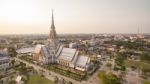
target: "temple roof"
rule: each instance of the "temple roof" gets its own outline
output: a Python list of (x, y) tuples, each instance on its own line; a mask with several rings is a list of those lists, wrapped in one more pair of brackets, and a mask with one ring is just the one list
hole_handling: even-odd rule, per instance
[(78, 56), (78, 58), (76, 62), (76, 65), (85, 66), (86, 66), (86, 64), (90, 61), (89, 57), (85, 56)]
[(35, 48), (33, 47), (29, 47), (31, 48), (25, 48), (17, 49), (16, 52), (19, 53), (32, 53), (33, 52)]
[(40, 53), (41, 50), (43, 46), (46, 46), (44, 45), (39, 44), (37, 45), (36, 46), (34, 52), (34, 53), (38, 53), (36, 54)]
[(76, 55), (76, 51), (78, 50), (74, 49), (68, 48), (63, 48), (58, 58), (59, 59), (65, 60), (68, 61), (72, 61), (75, 55)]

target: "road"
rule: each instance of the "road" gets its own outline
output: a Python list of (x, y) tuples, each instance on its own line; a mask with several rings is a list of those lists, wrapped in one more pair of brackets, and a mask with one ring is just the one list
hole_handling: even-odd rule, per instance
[[(71, 81), (73, 84), (98, 84), (97, 81), (93, 81), (93, 79), (95, 79), (97, 75), (97, 73), (95, 73), (92, 77), (91, 76), (89, 80), (85, 81), (80, 81), (82, 82), (74, 80), (70, 78), (64, 76), (53, 72), (42, 67), (28, 62), (24, 60), (22, 60), (18, 58), (15, 57), (14, 59), (17, 61), (25, 63), (27, 66), (32, 66), (35, 70), (40, 71), (41, 71), (41, 70), (45, 72), (47, 74), (42, 74), (44, 75), (49, 79), (53, 80), (55, 76), (56, 77), (57, 75), (58, 79), (63, 79), (67, 81)], [(49, 75), (49, 73), (50, 73), (50, 74)], [(94, 83), (94, 82), (95, 82), (96, 83)]]

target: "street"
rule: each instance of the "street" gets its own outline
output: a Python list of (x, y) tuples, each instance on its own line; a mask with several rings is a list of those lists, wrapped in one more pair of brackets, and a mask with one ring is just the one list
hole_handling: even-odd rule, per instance
[[(32, 66), (35, 70), (39, 71), (43, 71), (46, 73), (42, 75), (46, 76), (45, 77), (51, 80), (55, 80), (54, 79), (57, 75), (58, 79), (63, 79), (67, 81), (70, 81), (74, 84), (92, 84), (90, 83), (94, 84), (98, 84), (98, 79), (96, 79), (96, 78), (98, 74), (98, 72), (97, 72), (92, 75), (93, 76), (88, 79), (90, 80), (84, 81), (80, 81), (82, 82), (78, 81), (72, 79), (59, 74), (55, 73), (44, 68), (34, 64), (28, 62), (15, 57), (14, 59), (17, 61), (25, 63), (27, 66)], [(50, 73), (50, 74), (49, 75), (49, 73)]]

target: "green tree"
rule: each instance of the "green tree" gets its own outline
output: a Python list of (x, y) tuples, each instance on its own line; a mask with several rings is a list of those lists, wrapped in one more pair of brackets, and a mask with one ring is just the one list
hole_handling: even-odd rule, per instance
[(107, 63), (106, 66), (110, 68), (111, 68), (112, 64), (111, 63)]
[(116, 57), (115, 62), (117, 66), (116, 67), (116, 71), (118, 69), (123, 71), (127, 70), (126, 69), (124, 65), (124, 62), (127, 58), (126, 54), (124, 53), (118, 53)]
[(15, 60), (12, 60), (11, 63), (13, 67), (15, 63)]
[(58, 82), (58, 78), (59, 77), (55, 76), (54, 81), (56, 84)]
[(69, 80), (68, 84), (72, 84), (71, 80), (70, 82)]
[(100, 71), (98, 77), (99, 75), (99, 79), (100, 77), (101, 83), (99, 84), (121, 84), (121, 78), (119, 78), (115, 75), (111, 73), (106, 74), (106, 72), (104, 71)]
[(150, 52), (146, 52), (148, 53), (143, 53), (145, 54), (141, 55), (140, 59), (143, 61), (150, 61)]
[(15, 80), (13, 80), (8, 83), (9, 84), (17, 84)]
[(17, 54), (17, 53), (14, 47), (9, 47), (8, 49), (8, 53), (11, 57), (15, 57)]

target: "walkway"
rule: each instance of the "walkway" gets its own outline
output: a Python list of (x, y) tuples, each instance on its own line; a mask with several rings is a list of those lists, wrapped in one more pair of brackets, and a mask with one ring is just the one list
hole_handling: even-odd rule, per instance
[[(41, 71), (41, 70), (48, 74), (46, 74), (46, 78), (47, 76), (51, 76), (49, 78), (51, 78), (52, 81), (54, 79), (54, 77), (56, 77), (57, 76), (59, 79), (63, 79), (67, 81), (70, 81), (73, 82), (73, 84), (82, 84), (80, 81), (77, 81), (70, 78), (69, 78), (62, 75), (58, 74), (37, 65), (30, 63), (26, 61), (15, 57), (14, 59), (17, 61), (25, 63), (27, 66), (32, 66), (34, 69), (38, 71)], [(49, 74), (50, 73), (50, 74)], [(45, 75), (45, 74), (44, 74)]]

